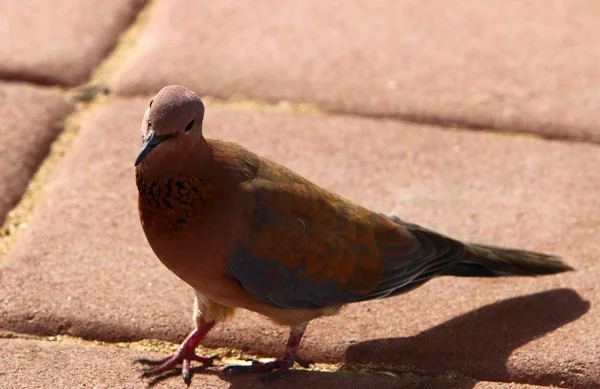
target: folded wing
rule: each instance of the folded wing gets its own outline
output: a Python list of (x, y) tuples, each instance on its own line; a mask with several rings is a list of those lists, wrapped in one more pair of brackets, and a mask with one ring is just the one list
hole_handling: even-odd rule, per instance
[(236, 280), (254, 297), (268, 304), (283, 308), (318, 308), (383, 297), (403, 292), (451, 268), (464, 253), (463, 244), (443, 236), (366, 209), (311, 183), (285, 168), (270, 162), (262, 165), (256, 178), (247, 182), (244, 187), (254, 200), (248, 234), (239, 241), (228, 265), (229, 276)]

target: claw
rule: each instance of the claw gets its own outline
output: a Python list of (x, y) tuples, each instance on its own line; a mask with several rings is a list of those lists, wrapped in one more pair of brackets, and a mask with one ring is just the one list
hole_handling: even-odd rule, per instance
[(188, 383), (190, 380), (190, 371), (191, 361), (197, 361), (203, 364), (204, 367), (208, 367), (213, 365), (213, 361), (218, 358), (217, 356), (207, 357), (198, 356), (197, 354), (189, 354), (180, 351), (161, 359), (156, 360), (142, 359), (138, 359), (137, 362), (151, 366), (156, 366), (149, 368), (143, 370), (142, 377), (148, 377), (160, 374), (169, 370), (174, 369), (180, 365), (182, 366), (182, 373), (184, 382)]
[(296, 329), (291, 332), (283, 355), (280, 359), (268, 362), (262, 362), (250, 359), (253, 363), (250, 365), (237, 365), (229, 366), (222, 370), (225, 373), (254, 373), (258, 372), (265, 373), (262, 378), (263, 381), (266, 381), (278, 378), (287, 373), (294, 364), (294, 362), (298, 362), (299, 365), (305, 368), (309, 368), (314, 362), (310, 360), (302, 360), (297, 358), (297, 349), (303, 334), (304, 328)]
[(190, 356), (190, 359), (193, 360), (197, 361), (203, 364), (205, 366), (203, 367), (208, 367), (213, 366), (215, 360), (221, 360), (220, 356), (218, 355), (213, 355), (209, 357), (204, 357), (194, 354)]
[(181, 372), (183, 380), (189, 387), (192, 375), (191, 361), (195, 361), (199, 362), (205, 367), (212, 366), (215, 360), (220, 358), (216, 355), (209, 357), (198, 356), (194, 351), (204, 336), (214, 326), (214, 321), (205, 323), (190, 334), (184, 341), (178, 350), (174, 353), (165, 357), (155, 360), (144, 358), (137, 359), (136, 362), (146, 365), (150, 367), (144, 369), (141, 375), (142, 378), (156, 376), (171, 370), (177, 370), (181, 365)]

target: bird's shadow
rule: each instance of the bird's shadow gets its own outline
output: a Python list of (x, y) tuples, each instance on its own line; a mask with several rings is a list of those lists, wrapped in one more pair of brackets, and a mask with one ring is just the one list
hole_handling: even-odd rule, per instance
[[(504, 300), (487, 305), (454, 318), (411, 337), (368, 340), (349, 346), (346, 351), (346, 365), (369, 365), (371, 369), (381, 366), (382, 371), (394, 371), (394, 366), (410, 366), (428, 373), (430, 377), (419, 379), (400, 377), (400, 381), (389, 381), (390, 387), (407, 388), (441, 387), (434, 374), (455, 371), (474, 379), (504, 382), (516, 381), (541, 385), (565, 383), (565, 377), (542, 373), (543, 377), (524, 377), (518, 380), (510, 376), (506, 366), (507, 359), (515, 349), (582, 316), (590, 309), (590, 303), (582, 299), (574, 290), (563, 288)], [(271, 388), (287, 388), (294, 386), (322, 388), (340, 385), (347, 388), (381, 385), (380, 377), (371, 382), (369, 376), (351, 376), (343, 372), (301, 371), (292, 371), (281, 379), (268, 383)], [(191, 369), (196, 379), (201, 379), (202, 374), (217, 374), (231, 384), (230, 388), (252, 388), (265, 387), (257, 374), (223, 374), (213, 368), (196, 367)], [(166, 373), (147, 383), (151, 386), (171, 377), (180, 375), (180, 370)], [(457, 388), (472, 388), (474, 384), (470, 379), (460, 379), (449, 384)]]
[[(507, 360), (514, 350), (584, 315), (590, 309), (590, 303), (582, 299), (573, 289), (561, 288), (534, 294), (507, 299), (487, 305), (454, 318), (410, 337), (378, 339), (365, 341), (349, 346), (346, 351), (346, 362), (352, 364), (373, 363), (383, 365), (397, 365), (410, 366), (430, 372), (454, 371), (481, 380), (507, 382), (516, 381), (515, 377), (511, 377), (506, 365)], [(556, 376), (541, 371), (541, 377), (523, 377), (523, 383), (534, 383), (540, 385), (559, 384), (567, 379), (564, 375)]]

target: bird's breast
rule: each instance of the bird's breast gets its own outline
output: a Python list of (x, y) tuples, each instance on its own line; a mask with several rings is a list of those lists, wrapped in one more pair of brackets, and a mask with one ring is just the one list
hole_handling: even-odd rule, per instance
[(160, 230), (161, 234), (169, 235), (179, 232), (200, 219), (214, 201), (215, 194), (211, 180), (203, 177), (179, 175), (172, 178), (158, 179), (145, 179), (142, 174), (138, 173), (136, 179), (139, 194), (138, 203), (140, 218), (145, 229)]
[(180, 175), (165, 179), (149, 179), (138, 174), (137, 177), (139, 214), (146, 237), (156, 255), (164, 265), (193, 287), (200, 291), (208, 285), (207, 281), (224, 273), (225, 264), (237, 237), (238, 219), (235, 214), (239, 208), (230, 196), (226, 196), (210, 178)]

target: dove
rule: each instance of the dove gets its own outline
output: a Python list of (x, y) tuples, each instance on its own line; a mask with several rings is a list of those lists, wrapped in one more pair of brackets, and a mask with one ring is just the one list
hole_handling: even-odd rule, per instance
[(535, 252), (462, 242), (399, 218), (372, 211), (315, 184), (277, 163), (256, 154), (236, 143), (204, 138), (202, 130), (205, 108), (199, 96), (188, 88), (172, 84), (162, 89), (150, 102), (143, 118), (141, 128), (143, 143), (135, 161), (139, 214), (143, 230), (151, 248), (161, 262), (195, 291), (194, 314), (195, 327), (176, 352), (159, 360), (139, 360), (149, 366), (142, 374), (147, 377), (161, 374), (181, 366), (183, 379), (188, 385), (191, 381), (190, 365), (193, 360), (209, 367), (216, 358), (197, 355), (195, 350), (207, 333), (218, 323), (223, 322), (238, 308), (253, 311), (291, 329), (282, 357), (268, 362), (253, 361), (251, 365), (226, 367), (227, 372), (263, 372), (265, 379), (275, 378), (287, 372), (296, 362), (305, 367), (311, 363), (299, 358), (297, 351), (307, 324), (315, 318), (336, 314), (346, 304), (401, 295), (438, 276), (492, 277), (501, 276), (530, 276), (559, 273), (573, 269), (557, 257)]

